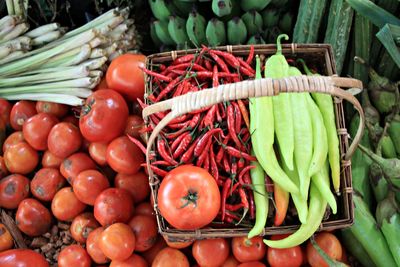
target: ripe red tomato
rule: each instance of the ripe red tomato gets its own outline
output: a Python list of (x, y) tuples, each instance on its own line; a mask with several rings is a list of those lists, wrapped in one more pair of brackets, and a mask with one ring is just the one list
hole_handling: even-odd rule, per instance
[(137, 254), (132, 254), (129, 258), (123, 261), (113, 260), (110, 265), (110, 267), (147, 267), (148, 265), (145, 259)]
[(134, 207), (132, 199), (130, 195), (126, 190), (117, 188), (109, 188), (105, 190), (96, 198), (94, 206), (94, 215), (97, 221), (103, 226), (110, 225), (118, 222), (127, 223), (131, 217), (134, 211)]
[(148, 250), (140, 254), (145, 258), (145, 259), (148, 263), (150, 265), (152, 264), (155, 258), (159, 252), (160, 251), (164, 248), (168, 246), (167, 245), (164, 239), (159, 235), (155, 244)]
[(215, 180), (207, 171), (202, 168), (188, 165), (181, 165), (168, 173), (162, 181), (158, 193), (158, 205), (162, 216), (174, 227), (178, 229), (196, 229), (201, 228), (212, 222), (217, 215), (220, 208), (220, 202), (221, 200), (219, 188)]
[(134, 174), (138, 172), (140, 168), (140, 164), (144, 162), (144, 156), (140, 149), (125, 136), (122, 136), (115, 139), (108, 145), (106, 158), (107, 162), (113, 170), (119, 173), (128, 174)]
[(138, 138), (139, 138), (141, 134), (140, 130), (144, 127), (144, 123), (143, 118), (137, 115), (129, 115), (124, 133), (133, 137)]
[(75, 178), (83, 171), (91, 169), (96, 169), (96, 165), (92, 159), (85, 153), (81, 152), (79, 152), (70, 156), (63, 161), (60, 166), (60, 171), (61, 173), (67, 180), (72, 186), (73, 183)]
[(157, 223), (152, 217), (144, 215), (136, 215), (129, 221), (129, 225), (132, 229), (135, 235), (136, 239), (135, 251), (143, 252), (151, 248), (155, 243), (157, 239)]
[(96, 170), (85, 170), (80, 173), (74, 180), (73, 185), (73, 189), (76, 196), (80, 201), (86, 204), (90, 205), (94, 205), (96, 199), (99, 194), (106, 189), (110, 187), (109, 181), (103, 174)]
[(214, 266), (216, 267), (221, 265), (225, 262), (229, 255), (229, 244), (227, 240), (223, 238), (217, 238), (215, 239), (196, 240), (193, 244), (192, 249), (192, 253), (197, 263), (201, 266), (207, 266), (211, 267)]
[(50, 114), (44, 113), (40, 113), (31, 117), (24, 123), (22, 132), (25, 140), (36, 150), (47, 150), (47, 139), (49, 134), (52, 127), (58, 123), (58, 119), (54, 116)]
[(152, 264), (152, 267), (189, 267), (189, 262), (186, 256), (180, 250), (168, 247), (166, 247), (158, 252)]
[(116, 175), (115, 180), (115, 187), (118, 188), (122, 188), (128, 191), (131, 195), (135, 203), (139, 203), (143, 201), (148, 198), (149, 195), (151, 190), (150, 189), (148, 177), (142, 172), (138, 172), (130, 175), (126, 174), (122, 174), (120, 173)]
[(90, 267), (91, 265), (91, 259), (90, 257), (84, 248), (79, 245), (73, 244), (63, 248), (58, 256), (58, 262), (57, 262), (59, 267), (72, 267), (70, 266), (79, 267)]
[(0, 116), (0, 145), (2, 146), (6, 138), (6, 124), (2, 118)]
[(13, 209), (17, 208), (21, 201), (29, 196), (29, 179), (24, 176), (17, 174), (12, 174), (0, 180), (0, 206), (9, 209)]
[(58, 191), (55, 195), (50, 206), (54, 216), (59, 220), (64, 221), (70, 221), (83, 211), (86, 207), (86, 205), (77, 199), (71, 187), (65, 187)]
[(36, 111), (39, 113), (47, 113), (52, 115), (60, 119), (61, 118), (65, 116), (68, 112), (68, 106), (66, 105), (52, 102), (38, 101), (36, 103)]
[(27, 174), (33, 171), (36, 167), (39, 161), (39, 157), (38, 152), (34, 149), (26, 142), (21, 142), (10, 147), (5, 151), (4, 156), (5, 163), (8, 170), (12, 173)]
[(118, 91), (124, 95), (130, 100), (134, 100), (134, 101), (138, 98), (143, 99), (144, 91), (144, 73), (140, 68), (145, 67), (145, 63), (146, 57), (140, 54), (129, 54), (127, 53), (116, 58), (112, 61), (107, 71), (106, 76), (107, 83), (110, 88)]
[[(302, 265), (303, 261), (303, 254), (302, 250), (300, 246), (296, 246), (294, 247), (285, 249), (267, 248), (267, 258), (268, 264), (272, 267), (299, 267)], [(273, 240), (279, 240), (287, 237), (289, 235), (275, 235), (270, 238)]]
[(41, 168), (35, 175), (31, 182), (31, 191), (34, 196), (38, 199), (42, 201), (51, 201), (58, 190), (60, 190), (65, 184), (65, 180), (60, 173), (58, 169), (52, 168)]
[(107, 148), (108, 144), (107, 143), (93, 142), (94, 143), (90, 143), (88, 150), (89, 153), (91, 157), (97, 164), (101, 166), (105, 166), (107, 164), (106, 157)]
[(33, 266), (38, 267), (49, 267), (49, 264), (44, 257), (40, 254), (32, 250), (28, 249), (11, 249), (13, 250), (8, 250), (0, 253), (0, 266), (5, 267), (29, 267)]
[(73, 115), (70, 115), (65, 117), (61, 120), (64, 122), (68, 122), (71, 123), (76, 126), (79, 127), (79, 118)]
[[(339, 241), (336, 236), (331, 233), (327, 232), (321, 232), (316, 235), (315, 240), (318, 245), (331, 259), (336, 260), (342, 260), (343, 249)], [(313, 246), (309, 240), (308, 242), (306, 251), (308, 263), (313, 267), (327, 267), (329, 266), (322, 257)]]
[(96, 220), (91, 212), (86, 212), (81, 214), (74, 218), (70, 227), (71, 236), (78, 242), (81, 243), (85, 243), (89, 234), (95, 229), (99, 227), (100, 227), (100, 225)]
[(4, 225), (0, 223), (0, 252), (10, 249), (14, 246), (14, 242), (13, 238), (10, 233), (8, 229)]
[(131, 255), (135, 249), (136, 239), (134, 234), (131, 228), (127, 225), (123, 223), (114, 223), (108, 227), (102, 232), (99, 243), (99, 247), (104, 254), (105, 255), (112, 260), (118, 260), (122, 261), (128, 259)]
[(16, 219), (15, 219), (17, 226), (21, 231), (29, 236), (37, 236), (41, 235), (45, 233), (49, 230), (51, 226), (52, 218), (50, 213), (48, 209), (44, 206), (37, 200), (32, 198), (29, 198), (22, 201), (19, 205), (16, 214)]
[(251, 261), (253, 262), (248, 262), (239, 264), (237, 267), (266, 267), (266, 265), (258, 261)]
[(46, 150), (43, 155), (42, 158), (42, 166), (45, 168), (59, 168), (63, 160), (63, 158), (60, 158), (51, 153), (49, 150)]
[(145, 215), (150, 217), (154, 219), (155, 219), (155, 215), (153, 207), (149, 202), (143, 202), (135, 206), (135, 215)]
[(167, 237), (163, 236), (164, 239), (168, 246), (169, 247), (177, 249), (182, 249), (188, 247), (193, 244), (194, 240), (190, 241), (169, 241)]
[(221, 266), (222, 267), (237, 267), (240, 263), (233, 255), (229, 255), (227, 259), (225, 261)]
[(91, 142), (109, 142), (123, 133), (129, 113), (128, 107), (122, 96), (116, 91), (106, 89), (108, 90), (99, 90), (93, 93), (86, 99), (85, 106), (82, 107), (79, 124), (79, 127), (84, 138)]
[(232, 240), (232, 250), (233, 254), (238, 261), (242, 262), (257, 261), (263, 259), (265, 255), (266, 251), (266, 246), (263, 242), (263, 237), (257, 236), (250, 239), (246, 237), (234, 237)]
[(5, 177), (9, 174), (8, 170), (5, 164), (4, 158), (1, 155), (0, 158), (0, 179), (1, 179)]
[(56, 157), (65, 158), (72, 154), (80, 149), (82, 142), (82, 137), (79, 131), (78, 127), (70, 123), (60, 122), (53, 127), (50, 132), (48, 136), (48, 147), (49, 151), (53, 153)]
[(20, 143), (24, 141), (24, 139), (22, 131), (16, 131), (9, 135), (5, 140), (3, 144), (3, 153), (10, 147), (16, 144)]
[(98, 264), (103, 264), (109, 262), (109, 260), (100, 249), (99, 244), (102, 232), (104, 231), (104, 227), (99, 227), (90, 232), (87, 238), (86, 243), (86, 249), (92, 260)]
[(11, 106), (10, 102), (4, 99), (0, 98), (0, 117), (7, 126), (10, 122), (10, 114), (12, 106)]
[(35, 102), (27, 101), (23, 100), (14, 104), (14, 105), (11, 110), (10, 115), (10, 123), (12, 128), (17, 131), (21, 131), (23, 126), (24, 122), (37, 113), (35, 105)]

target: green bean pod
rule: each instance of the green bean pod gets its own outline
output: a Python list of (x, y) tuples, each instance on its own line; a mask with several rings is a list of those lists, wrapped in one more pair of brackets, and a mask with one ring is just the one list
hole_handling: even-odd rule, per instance
[(397, 154), (400, 155), (400, 115), (398, 114), (393, 118), (395, 119), (391, 122), (389, 127), (388, 128), (388, 132), (394, 144)]
[(283, 239), (279, 240), (264, 240), (264, 243), (269, 247), (276, 248), (280, 248), (280, 249), (293, 247), (301, 244), (311, 237), (318, 229), (321, 223), (325, 213), (327, 203), (321, 195), (315, 185), (312, 183), (310, 187), (310, 200), (308, 216), (306, 224), (302, 224), (298, 230), (289, 236)]
[[(294, 130), (294, 143), (295, 147), (294, 152), (294, 159), (298, 170), (300, 182), (300, 195), (307, 200), (310, 182), (309, 170), (313, 152), (313, 133), (309, 131), (312, 127), (312, 122), (308, 107), (307, 97), (308, 93), (298, 93), (290, 95), (292, 110)], [(298, 76), (302, 74), (296, 67), (289, 67), (289, 76)]]
[(324, 166), (328, 153), (328, 144), (327, 133), (324, 124), (322, 115), (320, 111), (315, 103), (309, 94), (307, 96), (309, 111), (312, 121), (313, 146), (313, 153), (308, 174), (312, 176), (320, 171), (320, 169)]
[(330, 188), (329, 166), (329, 162), (326, 160), (324, 165), (322, 167), (319, 172), (312, 176), (311, 180), (316, 186), (323, 197), (327, 202), (331, 208), (334, 215), (335, 214), (337, 213), (337, 205), (335, 197)]
[(354, 222), (353, 227), (349, 228), (356, 239), (360, 242), (371, 258), (374, 263), (377, 267), (395, 267), (396, 264), (390, 251), (387, 243), (381, 231), (377, 227), (377, 223), (375, 220), (368, 207), (359, 195), (353, 194), (353, 199), (355, 207), (354, 210)]
[(341, 239), (342, 243), (347, 250), (348, 251), (365, 267), (376, 267), (372, 260), (361, 244), (354, 236), (351, 231), (347, 228), (342, 230), (341, 231)]

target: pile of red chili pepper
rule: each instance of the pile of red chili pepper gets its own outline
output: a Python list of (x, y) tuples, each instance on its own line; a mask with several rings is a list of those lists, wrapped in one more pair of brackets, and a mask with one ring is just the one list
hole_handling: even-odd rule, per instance
[[(250, 155), (251, 147), (251, 141), (249, 127), (248, 100), (238, 100), (218, 104), (213, 106), (194, 111), (176, 118), (164, 128), (156, 143), (155, 153), (151, 163), (151, 167), (154, 173), (161, 178), (165, 176), (168, 171), (182, 164), (192, 164), (206, 169), (215, 179), (220, 188), (222, 200), (221, 208), (218, 220), (227, 223), (244, 223), (255, 216), (255, 209), (250, 176), (250, 161), (256, 161), (255, 157)], [(235, 56), (230, 53), (211, 49), (204, 47), (195, 54), (189, 54), (177, 58), (168, 66), (161, 64), (153, 67), (154, 70), (143, 69), (148, 75), (152, 76), (152, 91), (148, 95), (148, 105), (191, 92), (226, 84), (254, 78), (255, 72), (251, 66), (254, 56), (254, 50), (252, 46), (249, 54), (245, 59)], [(147, 131), (151, 131), (167, 114), (160, 112), (150, 116)], [(148, 106), (141, 102), (142, 107)], [(249, 216), (245, 215), (249, 210)]]

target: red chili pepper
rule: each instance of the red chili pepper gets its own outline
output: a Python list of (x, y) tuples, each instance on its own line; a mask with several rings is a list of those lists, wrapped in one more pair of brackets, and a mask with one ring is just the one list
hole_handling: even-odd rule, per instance
[(254, 57), (254, 46), (252, 45), (251, 44), (249, 54), (246, 60), (247, 65), (248, 64), (252, 64), (251, 63)]
[(242, 66), (241, 65), (239, 69), (241, 73), (245, 75), (250, 77), (254, 77), (255, 75), (255, 73), (250, 69), (248, 69)]
[(195, 140), (191, 145), (187, 151), (183, 154), (181, 158), (181, 162), (186, 164), (190, 162), (190, 160), (194, 159), (193, 158), (193, 155), (194, 149), (197, 143), (197, 140)]
[(212, 83), (212, 87), (217, 87), (219, 85), (218, 76), (218, 69), (217, 65), (214, 65), (213, 70)]
[[(171, 166), (171, 163), (164, 160), (157, 160), (159, 161), (155, 161), (151, 163), (151, 165), (158, 166)], [(147, 166), (146, 164), (145, 162), (145, 166)]]
[(159, 176), (163, 177), (167, 175), (167, 172), (155, 166), (152, 165), (150, 166), (154, 173)]
[(141, 99), (138, 98), (137, 100), (139, 105), (142, 109), (146, 108), (148, 105), (144, 103)]
[(250, 190), (248, 190), (249, 196), (250, 207), (249, 208), (250, 214), (250, 218), (253, 219), (255, 218), (255, 205), (253, 192)]
[(271, 179), (268, 175), (265, 175), (265, 181), (266, 189), (268, 193), (273, 193), (274, 191), (274, 185)]
[(168, 84), (160, 93), (155, 100), (157, 102), (158, 102), (174, 89), (176, 85), (180, 80), (182, 78), (178, 77), (177, 77)]
[(210, 163), (209, 157), (209, 153), (206, 153), (205, 159), (204, 160), (204, 164), (203, 168), (208, 171), (209, 171)]
[(149, 94), (151, 95), (148, 95), (147, 99), (151, 102), (154, 103), (156, 102), (156, 99), (154, 95), (153, 94)]
[(230, 212), (229, 213), (226, 209), (225, 213), (227, 220), (228, 218), (233, 220), (240, 221), (240, 218), (236, 215)]
[(160, 64), (159, 67), (160, 71), (164, 71), (166, 68), (167, 67), (163, 64)]
[(219, 172), (217, 164), (215, 160), (215, 156), (213, 148), (211, 148), (209, 154), (210, 152), (210, 162), (211, 174), (218, 183), (219, 177)]
[(207, 70), (212, 71), (213, 68), (211, 62), (208, 60), (204, 60), (204, 64)]
[(189, 127), (192, 129), (194, 129), (197, 125), (200, 119), (201, 115), (202, 114), (198, 113), (196, 114), (195, 114), (189, 123), (188, 126)]
[(222, 71), (223, 72), (230, 73), (229, 69), (225, 62), (216, 54), (211, 51), (209, 51), (209, 53), (214, 60), (220, 67)]
[(173, 95), (173, 97), (179, 96), (182, 95), (182, 92), (187, 83), (187, 80), (183, 80), (177, 87)]
[(239, 158), (243, 158), (250, 161), (257, 161), (257, 158), (239, 150), (233, 147), (229, 146), (225, 146), (225, 150), (227, 150), (228, 154), (234, 157)]
[(195, 54), (187, 54), (189, 55), (182, 56), (176, 59), (172, 62), (172, 65), (175, 65), (188, 62), (193, 60), (195, 58)]
[(159, 137), (157, 143), (157, 149), (161, 157), (166, 161), (171, 163), (171, 165), (176, 165), (179, 163), (173, 159), (169, 154), (167, 151), (166, 147), (166, 143), (165, 140)]
[(240, 132), (241, 128), (242, 121), (242, 117), (238, 104), (234, 101), (233, 101), (230, 103), (234, 106), (235, 120), (235, 130), (238, 134)]
[(176, 138), (186, 131), (190, 130), (191, 129), (189, 126), (185, 128), (182, 128), (179, 130), (175, 132), (170, 133), (166, 133), (165, 136), (168, 139), (174, 139)]
[(238, 68), (240, 65), (240, 63), (237, 58), (230, 53), (222, 51), (216, 50), (210, 50), (210, 54), (213, 53), (217, 55), (222, 56), (228, 64), (234, 68)]
[[(209, 139), (204, 148), (204, 150), (203, 150), (198, 158), (197, 164), (199, 165), (197, 166), (202, 166), (208, 154), (207, 151), (208, 153), (208, 148), (210, 147), (212, 143), (212, 139)], [(200, 139), (197, 143), (196, 147), (198, 146), (198, 145), (200, 141)], [(195, 152), (196, 154), (196, 149), (195, 147)]]
[(233, 205), (229, 204), (225, 204), (226, 208), (226, 210), (231, 211), (236, 211), (244, 207), (245, 206), (241, 203), (237, 204), (235, 204)]
[(238, 167), (240, 170), (244, 168), (245, 162), (246, 161), (242, 158), (240, 158), (238, 162)]
[[(188, 75), (194, 77), (201, 78), (199, 79), (208, 78), (212, 78), (213, 76), (213, 72), (211, 71), (196, 71), (198, 72), (191, 71), (173, 70), (171, 71), (174, 73), (180, 75)], [(227, 77), (231, 78), (238, 77), (238, 75), (237, 73), (219, 72), (218, 75), (219, 78), (225, 78)]]
[(219, 105), (218, 103), (219, 110), (220, 108), (221, 118), (224, 119), (226, 118), (226, 111), (224, 106), (221, 102)]
[(177, 129), (186, 128), (189, 123), (187, 120), (186, 122), (182, 122), (173, 124), (168, 124), (167, 126), (172, 129)]
[(243, 188), (239, 188), (238, 193), (239, 191), (239, 195), (241, 199), (241, 201), (245, 210), (246, 213), (249, 208), (249, 204), (246, 193), (245, 192)]
[(233, 180), (235, 180), (237, 173), (237, 163), (235, 159), (233, 157), (232, 161), (231, 172), (231, 176)]
[(171, 70), (180, 70), (188, 68), (192, 70), (199, 71), (207, 71), (207, 69), (195, 63), (189, 62), (185, 63), (184, 63), (177, 65), (172, 65), (168, 67), (170, 71)]
[(223, 165), (226, 173), (230, 173), (230, 167), (227, 154), (225, 153), (223, 157)]
[(246, 106), (245, 106), (243, 101), (239, 99), (238, 101), (237, 99), (237, 103), (241, 113), (243, 117), (243, 119), (247, 127), (247, 129), (250, 129), (250, 121), (248, 112)]
[(200, 64), (202, 59), (203, 59), (203, 54), (206, 52), (208, 48), (205, 46), (203, 46), (196, 58), (195, 61), (195, 63), (201, 65), (203, 64)]
[(225, 182), (222, 191), (221, 198), (221, 208), (222, 220), (224, 220), (225, 216), (226, 201), (228, 196), (228, 192), (231, 185), (231, 180), (229, 177)]
[(127, 136), (131, 142), (132, 142), (144, 153), (142, 154), (146, 154), (146, 149), (144, 145), (137, 139), (127, 134)]
[(234, 111), (234, 107), (233, 105), (229, 105), (227, 108), (227, 123), (229, 135), (230, 135), (235, 144), (238, 148), (242, 148), (243, 146), (238, 138), (237, 134), (235, 131), (235, 120)]
[(177, 147), (178, 147), (180, 143), (186, 135), (189, 135), (190, 133), (186, 131), (186, 132), (183, 133), (176, 138), (172, 143), (170, 147), (172, 151), (175, 151)]
[(192, 140), (192, 135), (190, 134), (185, 136), (177, 148), (173, 153), (173, 158), (175, 159), (181, 155), (181, 154), (185, 152), (189, 145)]
[(240, 63), (241, 67), (242, 67), (246, 69), (254, 75), (255, 73), (254, 69), (248, 64), (250, 63), (248, 63), (242, 59), (238, 57), (239, 58), (237, 58)]
[(171, 78), (161, 74), (147, 69), (143, 67), (139, 67), (142, 71), (151, 76), (155, 77), (160, 80), (168, 82), (171, 82), (172, 80)]
[(216, 162), (221, 162), (223, 158), (225, 153), (224, 154), (224, 150), (223, 145), (227, 145), (228, 141), (230, 140), (229, 135), (227, 135), (222, 142), (222, 145), (220, 149), (217, 154), (216, 158)]
[(244, 179), (245, 174), (255, 167), (254, 165), (249, 165), (245, 167), (240, 171), (238, 180), (240, 181), (238, 182), (242, 184), (243, 185), (248, 183), (245, 183), (250, 181), (244, 181), (245, 177)]

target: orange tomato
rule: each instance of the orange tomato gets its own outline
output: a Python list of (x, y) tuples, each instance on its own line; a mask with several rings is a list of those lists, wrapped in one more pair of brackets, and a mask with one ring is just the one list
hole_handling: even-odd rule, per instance
[(13, 238), (8, 230), (5, 226), (5, 225), (0, 223), (0, 252), (10, 249), (14, 246)]
[(118, 260), (123, 261), (129, 258), (133, 252), (135, 248), (136, 240), (134, 233), (129, 225), (121, 223), (115, 223), (108, 227), (102, 232), (99, 243), (99, 247), (106, 257), (112, 260)]
[(85, 204), (78, 200), (71, 187), (65, 187), (58, 191), (55, 195), (52, 201), (51, 205), (51, 209), (53, 214), (58, 220), (65, 221), (71, 221), (86, 208)]
[(170, 247), (166, 247), (158, 252), (152, 264), (152, 267), (189, 267), (189, 263), (187, 257), (180, 250), (171, 248)]
[[(322, 232), (315, 235), (315, 240), (319, 247), (324, 251), (325, 251), (328, 256), (334, 260), (342, 260), (343, 249), (340, 242), (334, 234), (327, 232)], [(308, 263), (313, 267), (327, 267), (329, 266), (322, 257), (317, 251), (311, 243), (311, 241), (308, 241), (306, 251)]]

